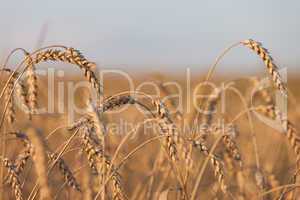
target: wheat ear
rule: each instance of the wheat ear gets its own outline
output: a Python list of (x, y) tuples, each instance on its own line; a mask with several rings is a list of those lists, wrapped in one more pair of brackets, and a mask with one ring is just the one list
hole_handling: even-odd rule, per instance
[(16, 173), (14, 164), (8, 159), (6, 158), (2, 159), (2, 160), (4, 167), (6, 167), (8, 171), (8, 175), (10, 180), (10, 184), (12, 188), (16, 199), (19, 200), (23, 200), (22, 195), (22, 188), (20, 183), (18, 174)]
[(222, 138), (223, 143), (225, 146), (226, 150), (233, 159), (239, 163), (242, 168), (243, 162), (242, 164), (242, 159), (240, 151), (234, 139), (234, 136), (237, 135), (235, 127), (231, 127), (230, 129), (226, 130)]
[(23, 171), (25, 167), (27, 162), (33, 153), (33, 147), (29, 139), (26, 134), (25, 134), (21, 132), (11, 132), (10, 134), (14, 135), (23, 143), (24, 149), (22, 153), (18, 155), (17, 159), (15, 160), (16, 172), (18, 175), (23, 172)]
[(250, 39), (240, 42), (245, 46), (249, 48), (259, 55), (265, 64), (266, 68), (267, 66), (268, 71), (271, 76), (274, 83), (277, 89), (283, 93), (283, 94), (287, 94), (287, 90), (283, 81), (280, 75), (278, 68), (274, 62), (273, 59), (269, 53), (268, 50), (263, 47), (261, 43), (258, 42), (251, 39)]
[(86, 153), (89, 165), (92, 170), (92, 171), (94, 174), (98, 174), (97, 165), (96, 166), (97, 160), (97, 154), (98, 148), (94, 145), (93, 141), (90, 136), (91, 135), (91, 131), (90, 127), (86, 124), (81, 127), (80, 126), (81, 133), (80, 137), (82, 141), (82, 147), (84, 152)]
[(77, 65), (83, 71), (86, 78), (90, 83), (94, 89), (95, 89), (98, 96), (101, 96), (102, 92), (102, 90), (99, 82), (95, 74), (92, 70), (95, 66), (95, 64), (87, 60), (80, 52), (80, 51), (70, 47), (63, 51), (64, 50), (55, 49), (51, 49), (51, 48), (44, 51), (38, 52), (35, 56), (33, 60), (35, 65), (41, 62), (50, 61), (60, 61), (68, 63)]
[(285, 134), (290, 144), (293, 149), (296, 156), (296, 160), (298, 165), (300, 165), (300, 137), (298, 132), (294, 125), (287, 119), (283, 119), (282, 113), (277, 109), (276, 109), (274, 105), (270, 105), (268, 106), (258, 106), (256, 110), (262, 113), (266, 116), (270, 117), (270, 118), (279, 120), (282, 125)]
[(170, 98), (166, 98), (168, 97), (169, 97), (171, 93), (168, 89), (163, 83), (159, 82), (158, 85), (160, 89), (160, 91), (162, 95), (160, 98), (162, 99), (163, 97), (167, 99), (165, 100), (167, 101), (164, 101), (169, 108), (171, 108), (176, 109), (175, 116), (177, 120), (181, 120), (183, 119), (183, 115), (180, 110), (177, 110), (176, 102), (175, 102)]
[(204, 104), (204, 115), (199, 115), (201, 116), (200, 121), (203, 125), (211, 125), (213, 117), (213, 115), (215, 111), (217, 104), (220, 99), (221, 91), (219, 88), (215, 88), (211, 94), (210, 95), (208, 99)]
[[(87, 155), (90, 167), (95, 171), (99, 173), (101, 170), (101, 176), (104, 176), (103, 172), (104, 172), (111, 168), (113, 172), (112, 178), (113, 192), (114, 199), (123, 199), (124, 196), (121, 183), (120, 180), (120, 176), (115, 170), (114, 172), (114, 167), (115, 166), (111, 165), (109, 158), (108, 160), (108, 156), (104, 155), (102, 150), (94, 145), (93, 141), (90, 137), (90, 133), (89, 129), (85, 124), (82, 128), (82, 132), (81, 137), (83, 144), (82, 146)], [(104, 165), (103, 167), (103, 163), (105, 163)]]
[(286, 127), (286, 134), (289, 141), (292, 147), (293, 148), (296, 155), (296, 161), (299, 167), (300, 163), (300, 139), (299, 134), (297, 130), (293, 124), (288, 120), (282, 123), (284, 123), (284, 127)]
[(68, 166), (62, 158), (58, 158), (58, 155), (55, 153), (48, 152), (48, 157), (49, 157), (51, 161), (53, 161), (57, 160), (57, 161), (59, 168), (60, 171), (63, 175), (67, 184), (74, 189), (80, 192), (81, 192), (81, 189), (79, 184)]
[[(29, 109), (27, 97), (27, 93), (26, 88), (22, 80), (18, 80), (17, 82), (17, 76), (18, 78), (19, 74), (18, 72), (13, 72), (12, 70), (5, 68), (0, 71), (7, 73), (5, 74), (9, 75), (9, 76), (14, 73), (14, 74), (10, 80), (9, 79), (7, 90), (5, 90), (5, 97), (6, 101), (9, 101), (7, 115), (10, 117), (8, 117), (11, 122), (15, 121), (14, 112), (15, 114), (14, 104), (17, 103), (25, 113), (28, 113)], [(9, 96), (14, 86), (15, 83), (15, 89), (13, 92), (14, 95)]]
[(104, 142), (105, 138), (104, 139), (105, 133), (105, 128), (102, 122), (102, 120), (103, 118), (101, 114), (104, 112), (98, 111), (98, 110), (95, 105), (94, 105), (90, 102), (88, 106), (88, 113), (87, 113), (89, 120), (90, 118), (90, 123), (89, 123), (92, 127), (94, 131), (95, 134), (93, 135), (97, 136), (98, 142), (99, 143), (100, 143), (102, 147), (104, 146)]
[[(298, 166), (300, 163), (300, 137), (298, 132), (294, 125), (287, 119), (283, 119), (283, 114), (280, 110), (275, 107), (273, 100), (269, 94), (264, 90), (259, 90), (258, 93), (262, 96), (265, 101), (267, 105), (265, 105), (257, 106), (256, 111), (258, 111), (262, 113), (266, 116), (272, 119), (276, 119), (279, 120), (283, 127), (284, 131), (286, 134), (288, 140), (294, 151), (296, 155), (296, 159)], [(257, 80), (255, 83), (258, 84)]]
[[(24, 146), (24, 150), (19, 154), (18, 155), (13, 164), (14, 164), (14, 169), (15, 173), (19, 176), (23, 171), (25, 167), (27, 162), (31, 156), (32, 152), (32, 146), (29, 140), (26, 135), (20, 132), (12, 132), (8, 134), (10, 134), (14, 135), (23, 142)], [(5, 182), (9, 184), (11, 184), (12, 180), (10, 176), (9, 175), (5, 178)]]
[[(222, 191), (226, 194), (227, 192), (227, 185), (225, 184), (224, 173), (223, 169), (222, 164), (217, 156), (213, 155), (211, 155), (210, 158), (210, 160), (214, 170), (214, 174), (217, 179), (218, 182)], [(209, 156), (209, 150), (204, 141), (198, 140), (194, 140), (193, 142), (193, 146), (198, 149), (202, 153), (206, 156)]]
[(132, 104), (136, 103), (135, 99), (131, 96), (129, 95), (125, 95), (123, 96), (119, 96), (109, 97), (109, 98), (104, 100), (103, 105), (102, 103), (98, 109), (99, 111), (104, 112), (111, 110), (115, 108), (118, 108), (125, 105)]
[(28, 101), (31, 114), (37, 113), (36, 112), (37, 106), (38, 88), (36, 70), (33, 61), (33, 60), (29, 53), (26, 57), (26, 70), (28, 90)]
[(9, 124), (13, 124), (15, 121), (15, 108), (13, 102), (13, 97), (11, 96), (10, 95), (13, 89), (13, 83), (9, 83), (8, 87), (5, 91), (4, 95), (5, 95), (4, 97), (6, 102), (8, 102), (8, 104), (6, 114), (7, 120)]
[(179, 135), (177, 129), (175, 125), (171, 120), (169, 114), (169, 112), (165, 106), (162, 102), (158, 100), (155, 100), (152, 102), (154, 106), (155, 104), (156, 112), (156, 117), (158, 122), (161, 129), (161, 132), (166, 135), (164, 142), (167, 151), (172, 161), (176, 161), (178, 160), (177, 149), (177, 144), (179, 141)]

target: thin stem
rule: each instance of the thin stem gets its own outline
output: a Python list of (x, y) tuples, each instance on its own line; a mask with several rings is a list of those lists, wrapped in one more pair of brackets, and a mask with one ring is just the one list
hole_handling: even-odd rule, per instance
[[(137, 152), (142, 149), (142, 148), (148, 144), (149, 144), (162, 138), (167, 137), (165, 136), (156, 136), (144, 142), (138, 146), (129, 153), (128, 153), (126, 157), (124, 157), (120, 163), (118, 165), (114, 171), (110, 172), (110, 174), (106, 180), (105, 179), (104, 184), (105, 186), (108, 182), (114, 175), (125, 163), (125, 162)], [(103, 187), (102, 189), (98, 191), (97, 195), (95, 196), (94, 200), (98, 200), (97, 199), (102, 192), (103, 191)]]

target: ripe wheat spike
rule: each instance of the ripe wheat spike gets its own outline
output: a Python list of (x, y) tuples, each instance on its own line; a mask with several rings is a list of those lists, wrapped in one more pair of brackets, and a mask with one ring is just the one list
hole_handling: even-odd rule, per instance
[(261, 43), (251, 39), (246, 40), (242, 41), (242, 44), (249, 48), (259, 55), (263, 61), (267, 68), (269, 73), (270, 74), (275, 85), (278, 90), (284, 94), (287, 94), (287, 90), (285, 85), (282, 79), (277, 66), (274, 62), (267, 49), (264, 48)]

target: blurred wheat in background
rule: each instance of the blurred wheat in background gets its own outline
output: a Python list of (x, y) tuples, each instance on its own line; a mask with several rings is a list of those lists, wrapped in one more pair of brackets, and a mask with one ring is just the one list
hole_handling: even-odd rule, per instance
[[(205, 78), (202, 74), (192, 80), (192, 88), (198, 88), (196, 94), (204, 98), (188, 97), (183, 76), (177, 82), (183, 91), (180, 98), (175, 98), (178, 94), (175, 87), (169, 87), (164, 83), (173, 79), (165, 74), (136, 76), (133, 82), (137, 84), (152, 80), (154, 87), (146, 88), (142, 91), (129, 90), (121, 80), (113, 78), (104, 82), (98, 75), (96, 65), (76, 49), (59, 45), (41, 48), (31, 53), (21, 48), (13, 50), (1, 67), (1, 119), (0, 124), (1, 132), (1, 169), (0, 174), (1, 188), (0, 199), (86, 199), (112, 199), (116, 200), (133, 199), (178, 199), (185, 200), (208, 199), (296, 199), (299, 195), (300, 140), (295, 122), (299, 121), (299, 116), (297, 100), (299, 80), (291, 80), (288, 86), (267, 49), (259, 42), (249, 39), (237, 43), (225, 50), (212, 66)], [(224, 82), (220, 77), (213, 81), (214, 70), (219, 62), (229, 50), (239, 45), (250, 49), (262, 59), (268, 78), (269, 87), (265, 87), (266, 80), (261, 77), (253, 77)], [(39, 68), (51, 68), (51, 62), (60, 66), (77, 67), (82, 71), (82, 76), (73, 75), (55, 78), (54, 85), (49, 82), (46, 76), (36, 73)], [(10, 68), (9, 61), (16, 52), (22, 52), (24, 56), (19, 65)], [(69, 95), (65, 89), (72, 83), (85, 83), (76, 93)], [(53, 98), (56, 103), (52, 109), (48, 108)], [(75, 106), (80, 108), (80, 112), (74, 112)], [(53, 94), (50, 88), (58, 92)], [(160, 95), (154, 97), (155, 92)]]

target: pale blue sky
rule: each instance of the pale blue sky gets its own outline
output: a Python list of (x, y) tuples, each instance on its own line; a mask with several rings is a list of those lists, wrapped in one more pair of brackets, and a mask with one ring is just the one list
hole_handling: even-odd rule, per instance
[[(23, 47), (31, 50), (35, 48), (38, 36), (44, 24), (48, 25), (44, 45), (57, 44), (63, 44), (73, 46), (79, 49), (102, 66), (119, 67), (125, 67), (149, 66), (160, 69), (170, 69), (190, 66), (194, 68), (206, 68), (225, 47), (242, 39), (252, 38), (263, 42), (266, 47), (271, 50), (272, 55), (280, 66), (295, 70), (299, 69), (300, 41), (300, 2), (295, 0), (286, 1), (274, 0), (257, 0), (239, 1), (235, 0), (211, 1), (156, 0), (146, 1), (140, 0), (106, 1), (102, 0), (70, 1), (13, 0), (7, 1), (1, 0), (0, 15), (0, 32), (1, 40), (0, 45), (1, 51), (18, 47)], [(246, 50), (241, 47), (233, 51), (222, 63), (231, 69), (249, 69), (251, 65), (258, 69), (257, 64), (263, 64), (256, 57), (248, 54)]]

